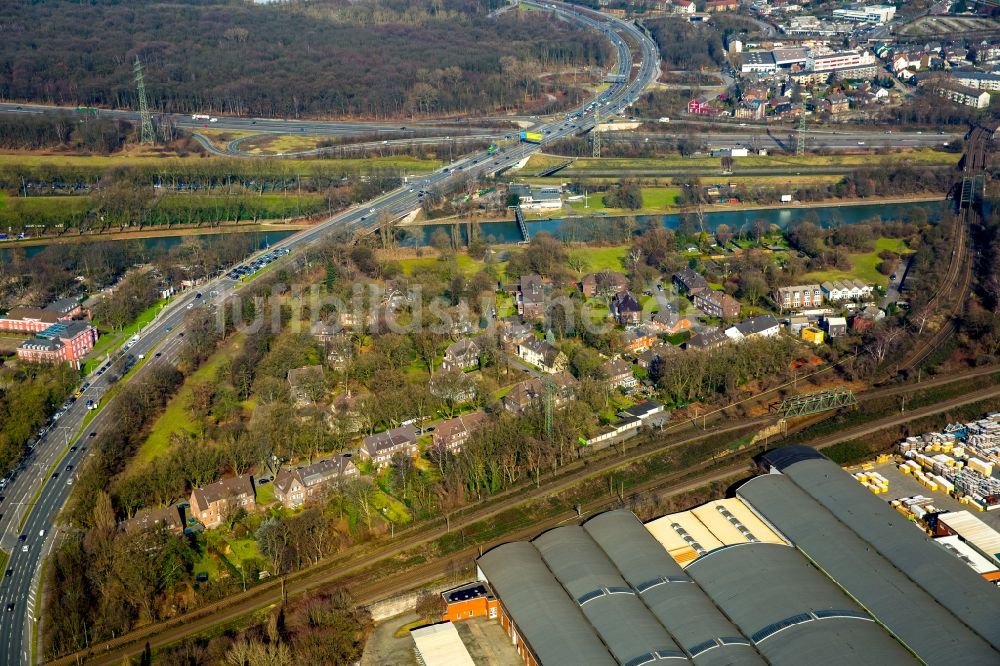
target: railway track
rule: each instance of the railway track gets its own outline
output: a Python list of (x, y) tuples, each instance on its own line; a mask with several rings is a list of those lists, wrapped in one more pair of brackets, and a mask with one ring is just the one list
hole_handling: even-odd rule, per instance
[[(945, 322), (927, 338), (918, 342), (908, 355), (887, 378), (911, 371), (919, 367), (957, 331), (957, 319), (963, 309), (971, 287), (973, 259), (970, 240), (972, 227), (980, 223), (980, 213), (973, 202), (964, 208), (964, 215), (958, 229), (954, 248), (948, 272), (934, 295), (924, 308), (932, 313), (944, 304)], [(989, 145), (992, 135), (992, 130), (977, 125), (970, 132), (961, 166), (966, 179), (983, 174), (986, 168), (989, 156)]]

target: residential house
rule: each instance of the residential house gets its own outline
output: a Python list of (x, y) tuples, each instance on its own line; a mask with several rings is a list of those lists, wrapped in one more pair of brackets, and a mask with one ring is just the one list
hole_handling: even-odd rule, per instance
[(290, 470), (280, 470), (273, 480), (276, 499), (286, 507), (293, 508), (300, 506), (308, 500), (322, 498), (332, 484), (341, 483), (345, 480), (359, 476), (359, 471), (353, 463), (351, 454), (341, 454), (334, 457)]
[(712, 328), (701, 331), (689, 339), (684, 345), (685, 349), (702, 350), (707, 350), (715, 348), (730, 342), (730, 338), (719, 328)]
[(741, 309), (741, 305), (739, 301), (733, 297), (725, 293), (711, 290), (705, 290), (696, 294), (692, 300), (694, 306), (709, 316), (721, 319), (733, 319), (739, 316)]
[(552, 375), (544, 380), (534, 378), (522, 381), (515, 385), (501, 400), (503, 408), (510, 413), (521, 414), (526, 412), (534, 405), (541, 404), (547, 390), (546, 383), (551, 382), (553, 393), (553, 406), (558, 407), (574, 397), (579, 383), (568, 371), (561, 371)]
[(780, 311), (813, 308), (821, 306), (823, 302), (823, 291), (818, 283), (792, 286), (779, 287), (772, 294), (772, 298)]
[(173, 534), (178, 535), (183, 534), (184, 526), (178, 505), (173, 505), (168, 507), (145, 509), (141, 509), (131, 518), (120, 523), (120, 527), (128, 534), (135, 534), (149, 530), (162, 528)]
[(739, 6), (738, 0), (706, 0), (705, 5), (705, 12), (709, 13), (713, 13), (731, 11), (736, 11)]
[(803, 328), (810, 326), (812, 322), (809, 317), (802, 315), (797, 315), (789, 318), (788, 323), (789, 332), (793, 335), (799, 335)]
[(92, 350), (98, 338), (97, 329), (83, 321), (65, 320), (52, 324), (24, 342), (17, 348), (16, 353), (19, 358), (27, 362), (47, 363), (51, 364), (65, 362), (78, 369), (84, 356)]
[(639, 383), (633, 373), (632, 365), (623, 359), (614, 359), (606, 362), (601, 366), (607, 378), (608, 385), (612, 388), (621, 388), (627, 391), (633, 389)]
[(658, 338), (655, 331), (642, 327), (637, 327), (623, 332), (621, 338), (624, 349), (629, 353), (636, 354), (649, 349), (658, 342)]
[(415, 457), (418, 452), (416, 443), (417, 435), (414, 425), (407, 425), (374, 434), (364, 438), (358, 453), (362, 460), (371, 460), (375, 467), (380, 469), (388, 465), (395, 454), (401, 454)]
[(588, 273), (581, 280), (580, 285), (581, 291), (585, 297), (590, 298), (594, 297), (601, 293), (611, 292), (616, 293), (620, 293), (628, 289), (628, 280), (626, 276), (620, 273), (612, 271), (603, 271), (598, 273)]
[(518, 313), (529, 319), (542, 319), (545, 314), (545, 293), (542, 278), (536, 274), (527, 274), (520, 277), (520, 287), (518, 293)]
[(478, 411), (442, 421), (436, 425), (433, 435), (433, 444), (435, 448), (453, 453), (460, 452), (465, 443), (474, 431), (488, 421), (488, 417), (484, 411)]
[(518, 357), (548, 373), (553, 373), (563, 370), (568, 362), (567, 356), (546, 340), (530, 339), (518, 345)]
[(325, 391), (324, 384), (323, 368), (319, 365), (311, 365), (288, 370), (286, 378), (290, 388), (291, 396), (297, 405), (303, 405), (312, 404), (315, 400), (317, 395)]
[(254, 482), (248, 474), (235, 477), (227, 478), (194, 490), (190, 497), (191, 517), (202, 523), (207, 529), (221, 525), (230, 515), (239, 510), (254, 511), (256, 507)]
[(674, 314), (668, 311), (667, 313), (655, 313), (651, 318), (647, 326), (655, 330), (660, 333), (665, 333), (669, 335), (674, 335), (681, 332), (690, 330), (693, 325), (690, 319), (686, 317)]
[(740, 340), (761, 337), (770, 337), (778, 335), (780, 331), (780, 324), (776, 318), (772, 315), (760, 315), (743, 321), (725, 330), (725, 334), (733, 340)]
[(821, 287), (824, 297), (829, 301), (834, 302), (846, 300), (856, 300), (869, 297), (873, 294), (874, 287), (859, 280), (853, 279), (844, 279), (846, 280), (829, 281), (822, 283)]
[(922, 86), (926, 83), (928, 88), (935, 94), (960, 105), (969, 106), (978, 109), (989, 107), (991, 97), (989, 92), (971, 88), (948, 81), (936, 79), (932, 82), (920, 82)]
[(695, 13), (697, 8), (695, 2), (688, 0), (672, 0), (672, 4), (674, 9), (674, 13), (687, 15), (691, 15)]
[(504, 321), (499, 327), (499, 339), (502, 345), (507, 351), (512, 352), (516, 351), (519, 344), (532, 338), (534, 329), (531, 325), (519, 322)]
[(479, 363), (480, 348), (475, 340), (466, 338), (452, 344), (447, 349), (444, 356), (441, 367), (446, 371), (455, 370), (463, 371), (467, 369), (478, 367)]
[(824, 328), (828, 336), (832, 338), (843, 336), (847, 334), (847, 323), (845, 317), (825, 317), (823, 321)]
[(665, 410), (664, 405), (655, 401), (647, 400), (619, 412), (618, 415), (623, 418), (639, 418), (643, 425), (655, 427), (664, 425), (669, 419), (670, 413)]
[(642, 312), (642, 308), (638, 300), (628, 290), (617, 294), (612, 299), (610, 305), (611, 314), (619, 324), (625, 326), (638, 324), (641, 318)]
[(635, 362), (638, 367), (648, 370), (651, 365), (656, 358), (664, 359), (673, 354), (677, 353), (677, 349), (673, 345), (660, 343), (654, 345), (647, 350), (635, 355)]
[(879, 320), (883, 319), (886, 315), (884, 311), (873, 305), (865, 308), (861, 311), (856, 313), (852, 318), (851, 323), (851, 329), (855, 332), (861, 332), (873, 327)]
[(327, 344), (343, 334), (343, 331), (339, 324), (339, 321), (331, 320), (329, 321), (317, 321), (311, 326), (310, 333), (317, 341), (323, 344)]
[(710, 289), (707, 281), (702, 275), (690, 268), (683, 268), (672, 275), (672, 282), (681, 293), (685, 293), (691, 297), (701, 292)]
[(846, 113), (849, 109), (849, 100), (843, 93), (838, 92), (828, 96), (825, 100), (826, 104), (825, 105), (827, 110), (832, 114)]

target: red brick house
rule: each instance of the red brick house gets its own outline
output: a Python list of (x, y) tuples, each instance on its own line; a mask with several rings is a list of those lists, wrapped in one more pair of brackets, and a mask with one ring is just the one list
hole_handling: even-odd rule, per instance
[(43, 331), (54, 324), (82, 316), (82, 307), (76, 299), (68, 298), (55, 301), (42, 308), (36, 307), (14, 307), (6, 315), (0, 316), (0, 330), (23, 333), (38, 333)]
[(52, 324), (34, 337), (24, 341), (17, 349), (17, 357), (25, 361), (52, 364), (66, 362), (76, 368), (80, 367), (82, 358), (93, 349), (98, 337), (96, 328), (82, 321), (68, 321)]
[(438, 424), (433, 435), (433, 443), (435, 447), (453, 453), (458, 453), (474, 431), (485, 423), (488, 418), (485, 412), (479, 411), (445, 420)]
[(256, 509), (255, 494), (255, 488), (252, 478), (248, 475), (242, 475), (237, 477), (227, 478), (194, 490), (191, 495), (190, 500), (191, 516), (203, 524), (207, 528), (216, 527), (223, 523), (229, 514), (242, 508), (248, 512)]
[(288, 508), (300, 506), (308, 500), (322, 497), (331, 485), (358, 476), (359, 472), (349, 454), (342, 454), (335, 457), (291, 470), (281, 470), (274, 479), (275, 498)]
[(413, 425), (408, 425), (374, 434), (364, 438), (362, 446), (359, 450), (359, 454), (362, 460), (371, 460), (378, 469), (387, 466), (395, 454), (399, 453), (413, 457), (417, 455), (418, 450), (416, 444), (417, 434)]

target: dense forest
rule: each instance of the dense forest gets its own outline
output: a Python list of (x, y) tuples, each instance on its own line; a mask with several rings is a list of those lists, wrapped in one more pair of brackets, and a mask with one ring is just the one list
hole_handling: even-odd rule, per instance
[(17, 0), (0, 4), (0, 98), (32, 100), (54, 103), (136, 108), (133, 64), (137, 54), (144, 62), (147, 92), (153, 111), (238, 113), (271, 117), (313, 115), (385, 117), (517, 108), (543, 93), (536, 76), (571, 67), (604, 65), (612, 58), (610, 45), (600, 37), (539, 12), (509, 12), (491, 18), (492, 0), (366, 0), (358, 3), (335, 0), (262, 6), (233, 1), (141, 0), (126, 3)]
[(664, 67), (668, 69), (678, 69), (693, 70), (703, 68), (715, 68), (724, 62), (725, 53), (720, 32), (707, 25), (690, 23), (684, 18), (679, 16), (653, 19), (646, 22), (647, 26), (658, 45)]

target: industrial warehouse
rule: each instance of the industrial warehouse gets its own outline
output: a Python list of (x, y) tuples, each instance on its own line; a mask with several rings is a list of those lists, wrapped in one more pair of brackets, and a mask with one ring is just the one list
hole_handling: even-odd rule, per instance
[(850, 474), (809, 447), (791, 446), (764, 454), (759, 462), (766, 473), (739, 486), (734, 497), (642, 524), (630, 511), (618, 510), (597, 515), (582, 524), (553, 529), (528, 542), (509, 543), (492, 549), (477, 560), (481, 583), (488, 583), (490, 616), (496, 616), (526, 664), (625, 665), (691, 663), (703, 666), (730, 664), (810, 665), (875, 664), (1000, 664), (1000, 592), (964, 560), (932, 540), (905, 517), (858, 484)]

